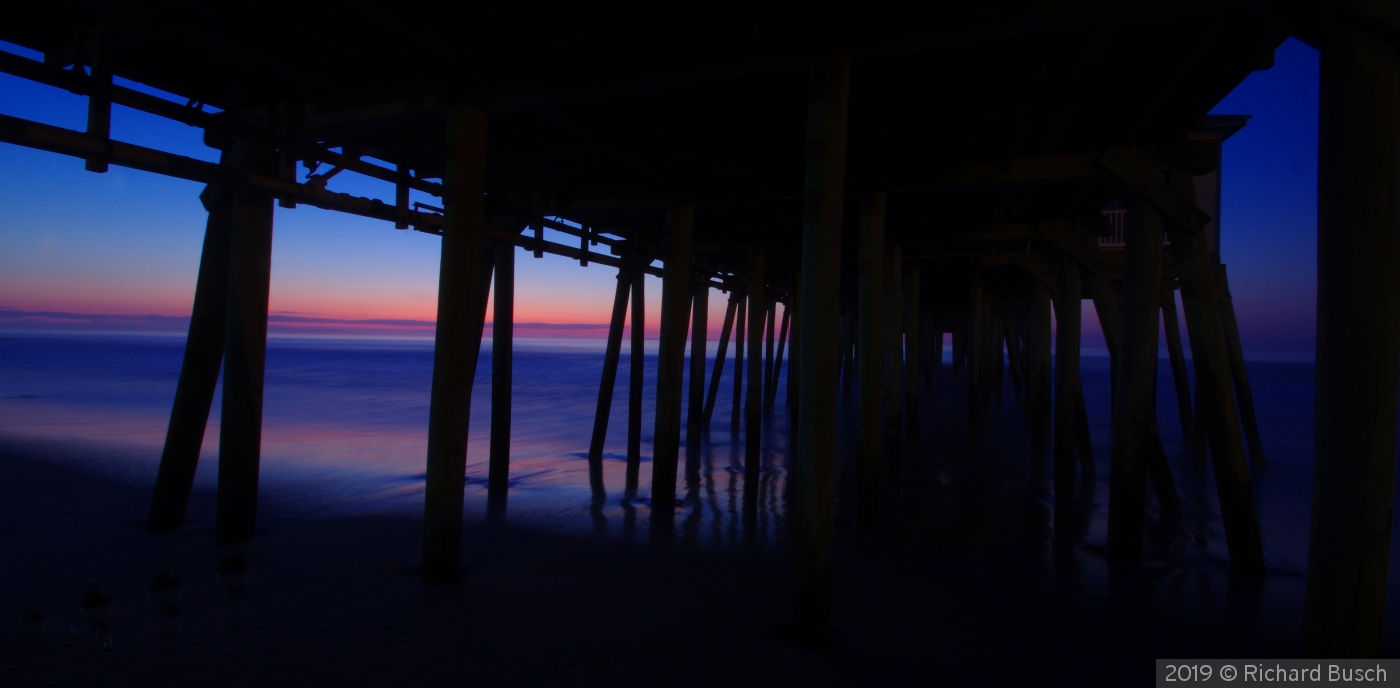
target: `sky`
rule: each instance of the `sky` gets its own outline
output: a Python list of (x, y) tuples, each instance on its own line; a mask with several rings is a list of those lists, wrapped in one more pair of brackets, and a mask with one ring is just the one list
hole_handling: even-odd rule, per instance
[[(85, 173), (82, 160), (0, 143), (0, 329), (19, 320), (65, 320), (64, 313), (96, 315), (93, 324), (143, 321), (153, 327), (189, 316), (206, 215), (198, 199), (200, 184), (113, 166), (106, 174)], [(1252, 74), (1212, 112), (1253, 115), (1249, 125), (1226, 143), (1223, 151), (1222, 244), (1246, 353), (1252, 357), (1311, 356), (1315, 313), (1317, 52), (1292, 38), (1277, 51), (1274, 68)], [(328, 331), (361, 320), (422, 321), (418, 327), (354, 326), (367, 331), (426, 334), (435, 315), (439, 239), (429, 234), (395, 230), (387, 223), (302, 206), (276, 210), (270, 305), (274, 331)], [(581, 267), (572, 260), (517, 253), (516, 320), (520, 323), (601, 325), (608, 321), (617, 271), (603, 266)], [(61, 90), (0, 74), (0, 113), (76, 130), (85, 128), (86, 99)], [(203, 146), (199, 130), (116, 106), (112, 124), (113, 138), (205, 160), (216, 161), (217, 151)], [(392, 199), (390, 184), (345, 173), (330, 182), (332, 191)], [(647, 278), (648, 330), (654, 338), (659, 320), (660, 280)], [(526, 326), (519, 336), (603, 336), (604, 328), (535, 329)], [(1092, 310), (1086, 302), (1085, 346), (1102, 345)], [(726, 300), (711, 296), (710, 330), (717, 332)], [(41, 55), (0, 41), (0, 49), (38, 59)]]

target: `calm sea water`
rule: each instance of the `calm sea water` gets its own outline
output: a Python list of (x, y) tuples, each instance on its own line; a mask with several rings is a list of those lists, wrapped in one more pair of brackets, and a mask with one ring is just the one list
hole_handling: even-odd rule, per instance
[[(432, 362), (432, 340), (271, 337), (268, 344), (261, 467), (263, 507), (282, 519), (369, 512), (421, 512)], [(0, 334), (0, 438), (87, 446), (88, 467), (130, 483), (153, 485), (182, 358), (183, 335)], [(648, 503), (656, 362), (653, 341), (646, 353), (640, 494), (624, 501), (627, 395), (630, 378), (626, 346), (619, 366), (603, 464), (605, 500), (599, 505), (591, 491), (586, 457), (598, 395), (604, 344), (600, 340), (515, 340), (511, 484), (507, 517), (524, 525), (558, 530), (632, 535), (637, 511)], [(742, 448), (734, 447), (729, 434), (733, 383), (727, 377), (717, 397), (712, 433), (680, 489), (691, 503), (706, 502), (698, 512), (728, 539), (733, 497), (742, 491)], [(490, 419), (491, 348), (484, 346), (473, 390), (466, 487), (468, 518), (485, 518)], [(196, 479), (196, 488), (214, 489), (217, 475), (220, 394), (217, 390)], [(780, 406), (767, 433), (766, 460), (781, 459), (786, 447), (786, 414)], [(774, 494), (782, 485), (782, 470), (764, 471), (764, 490)], [(781, 517), (772, 499), (763, 501), (771, 533)]]
[[(421, 510), (432, 353), (432, 341), (274, 337), (269, 341), (262, 460), (263, 516), (292, 519), (371, 512), (418, 514)], [(0, 439), (80, 445), (85, 467), (133, 484), (152, 486), (181, 362), (182, 335), (0, 334)], [(654, 395), (655, 352), (645, 355), (643, 458), (638, 495), (624, 495), (627, 349), (619, 368), (603, 469), (604, 501), (593, 499), (586, 458), (604, 352), (601, 340), (516, 340), (511, 482), (506, 519), (524, 526), (599, 536), (646, 540)], [(1281, 623), (1300, 623), (1311, 491), (1313, 364), (1256, 361), (1249, 368), (1269, 468), (1254, 471), (1255, 494), (1270, 572), (1265, 608)], [(699, 547), (766, 546), (785, 537), (782, 491), (786, 480), (787, 425), (782, 393), (764, 435), (765, 469), (758, 487), (758, 518), (743, 519), (742, 447), (728, 431), (733, 384), (726, 371), (709, 437), (682, 474), (684, 505), (675, 522), (680, 537)], [(1164, 360), (1159, 381), (1159, 424), (1188, 515), (1152, 541), (1149, 554), (1162, 568), (1163, 581), (1190, 578), (1191, 600), (1220, 598), (1229, 565), (1209, 470), (1183, 450), (1170, 371)], [(1074, 556), (1085, 586), (1108, 585), (1103, 581), (1110, 426), (1107, 359), (1085, 357), (1083, 375), (1099, 473)], [(484, 348), (473, 392), (466, 507), (468, 520), (487, 518), (486, 469), (490, 415), (490, 346)], [(957, 452), (966, 415), (957, 403), (932, 402), (925, 405), (925, 455)], [(1024, 469), (1024, 430), (1008, 385), (988, 443), (1006, 446), (1001, 460), (1013, 475)], [(217, 394), (195, 487), (212, 490), (217, 469), (219, 400)], [(1400, 576), (1392, 574), (1388, 637), (1394, 639), (1400, 614)], [(965, 389), (944, 370), (932, 392), (944, 399), (961, 399)], [(847, 412), (838, 427), (839, 453), (851, 453), (855, 424)]]

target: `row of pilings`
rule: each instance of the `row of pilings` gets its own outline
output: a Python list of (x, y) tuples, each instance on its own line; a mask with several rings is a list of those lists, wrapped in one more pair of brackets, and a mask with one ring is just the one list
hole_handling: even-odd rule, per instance
[[(1130, 205), (1123, 278), (1118, 288), (1091, 264), (1091, 246), (1061, 246), (1050, 259), (1031, 266), (1033, 292), (1021, 300), (1001, 299), (996, 286), (974, 281), (968, 316), (950, 325), (956, 366), (966, 371), (974, 433), (995, 390), (1004, 350), (1031, 427), (1033, 463), (1050, 444), (1057, 502), (1074, 493), (1075, 471), (1092, 468), (1078, 372), (1078, 314), (1086, 289), (1103, 323), (1113, 366), (1109, 551), (1129, 563), (1141, 559), (1143, 513), (1148, 482), (1168, 504), (1173, 490), (1156, 429), (1154, 404), (1159, 323), (1166, 323), (1179, 409), (1194, 449), (1209, 449), (1233, 571), (1249, 577), (1266, 574), (1246, 455), (1262, 461), (1234, 319), (1221, 269), (1211, 259), (1198, 226), (1162, 199), (1190, 197), (1184, 172), (1148, 172), (1122, 190)], [(1316, 447), (1305, 652), (1314, 656), (1373, 656), (1379, 652), (1391, 528), (1400, 347), (1400, 210), (1400, 63), (1394, 43), (1371, 28), (1341, 16), (1331, 23), (1321, 46)], [(880, 482), (900, 479), (900, 427), (918, 401), (919, 354), (939, 326), (924, 329), (919, 272), (884, 245), (884, 194), (862, 195), (859, 304), (842, 332), (840, 268), (850, 59), (838, 49), (814, 58), (809, 87), (801, 265), (787, 291), (789, 342), (796, 574), (795, 630), (799, 643), (820, 648), (829, 642), (836, 413), (842, 390), (840, 370), (857, 370), (859, 451), (858, 522), (876, 524)], [(171, 530), (182, 524), (219, 368), (224, 375), (216, 537), (222, 541), (245, 541), (255, 534), (273, 206), (271, 191), (211, 187), (203, 197), (209, 216), (189, 336), (149, 520), (150, 530)], [(484, 241), (486, 114), (467, 105), (448, 108), (439, 291), (429, 423), (424, 521), (423, 581), (446, 584), (460, 577), (463, 493), (470, 398), (492, 269), (498, 280), (497, 323), (510, 322), (511, 262)], [(706, 331), (692, 278), (693, 206), (675, 204), (666, 225), (653, 459), (653, 515), (673, 513), (681, 430), (685, 333)], [(747, 345), (746, 451), (755, 470), (761, 413), (777, 377), (761, 364), (759, 336), (734, 336)], [(735, 303), (732, 328), (768, 332), (763, 255), (755, 251), (749, 266), (750, 304)], [(276, 176), (276, 151), (264, 144), (228, 146), (221, 164), (249, 175)], [(1176, 327), (1169, 287), (1179, 288), (1197, 383), (1193, 407), (1185, 387), (1185, 361)], [(504, 489), (508, 457), (508, 412), (493, 420), (492, 488)], [(629, 457), (640, 453), (639, 379), (635, 369), (629, 396)], [(614, 324), (631, 293), (635, 324), (641, 324), (641, 279), (619, 278)], [(696, 386), (704, 375), (692, 373), (691, 423), (707, 423), (713, 396)], [(509, 346), (497, 348), (491, 365), (504, 383), (492, 403), (509, 407)], [(616, 373), (621, 326), (610, 329), (606, 369)], [(1164, 244), (1168, 244), (1176, 281), (1162, 279)], [(1059, 323), (1051, 356), (1051, 309)]]

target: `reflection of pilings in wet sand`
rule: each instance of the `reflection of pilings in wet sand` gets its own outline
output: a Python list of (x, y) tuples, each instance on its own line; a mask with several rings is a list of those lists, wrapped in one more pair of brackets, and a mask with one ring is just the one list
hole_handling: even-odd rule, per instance
[(488, 489), (488, 493), (486, 515), (487, 522), (493, 524), (502, 524), (505, 520), (507, 511), (508, 489), (503, 487), (495, 487)]
[(637, 510), (634, 504), (637, 489), (634, 482), (625, 489), (620, 505), (623, 511), (622, 538), (624, 542), (629, 543), (634, 542), (636, 530), (636, 516)]

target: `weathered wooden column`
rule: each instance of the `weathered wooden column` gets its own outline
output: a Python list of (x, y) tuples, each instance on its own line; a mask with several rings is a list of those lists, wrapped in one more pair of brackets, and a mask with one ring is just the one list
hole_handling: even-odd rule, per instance
[(1228, 283), (1226, 265), (1216, 264), (1215, 268), (1221, 318), (1231, 365), (1231, 372), (1238, 401), (1239, 411), (1252, 465), (1262, 467), (1266, 462), (1254, 407), (1251, 387), (1249, 381), (1232, 297)]
[[(906, 423), (912, 435), (916, 435), (918, 429), (922, 350), (920, 334), (921, 327), (920, 318), (921, 309), (920, 300), (921, 293), (920, 276), (920, 267), (911, 264), (904, 272), (904, 325), (906, 344), (905, 387), (905, 407)], [(911, 453), (917, 451), (917, 447), (911, 447)]]
[(471, 342), (474, 323), (480, 319), (479, 282), (481, 244), (483, 229), (485, 165), (487, 118), (482, 111), (458, 104), (447, 111), (447, 166), (443, 182), (444, 213), (428, 441), (422, 581), (431, 585), (455, 582), (460, 574), (462, 515), (471, 390), (475, 357), (463, 354), (479, 350), (479, 340)]
[(761, 466), (762, 404), (765, 372), (764, 367), (763, 348), (764, 320), (766, 313), (766, 301), (764, 275), (764, 254), (762, 249), (755, 248), (750, 250), (748, 309), (748, 352), (749, 364), (746, 395), (744, 402), (745, 466), (746, 481), (757, 481)]
[[(1232, 568), (1237, 573), (1260, 576), (1264, 573), (1262, 545), (1255, 512), (1234, 395), (1227, 349), (1203, 232), (1169, 220), (1167, 227), (1182, 293), (1183, 305), (1192, 341), (1193, 357), (1197, 373), (1198, 417), (1209, 440), (1221, 512)], [(1182, 198), (1192, 198), (1190, 172), (1168, 173), (1168, 183)]]
[(709, 284), (697, 285), (693, 299), (692, 311), (689, 383), (687, 409), (687, 444), (698, 445), (702, 432), (705, 398), (705, 372), (707, 357), (708, 312)]
[(736, 312), (734, 341), (735, 345), (735, 355), (733, 376), (734, 380), (734, 388), (732, 397), (731, 420), (731, 437), (736, 439), (741, 429), (745, 367), (745, 345), (747, 341), (745, 337), (747, 317), (747, 297), (740, 295)]
[(1066, 506), (1074, 499), (1074, 462), (1077, 445), (1076, 415), (1079, 409), (1077, 389), (1080, 379), (1081, 305), (1081, 279), (1079, 266), (1067, 257), (1062, 257), (1059, 264), (1055, 302), (1056, 336), (1054, 384), (1055, 405), (1054, 418), (1054, 483), (1057, 508)]
[(764, 353), (764, 388), (763, 399), (765, 414), (768, 408), (767, 399), (771, 392), (771, 387), (775, 379), (776, 329), (776, 320), (777, 302), (773, 299), (766, 299), (766, 321), (765, 325), (766, 345)]
[(1006, 339), (1007, 345), (1008, 370), (1011, 377), (1017, 410), (1025, 410), (1024, 387), (1025, 363), (1021, 341), (1020, 330), (1013, 318), (1009, 314), (1006, 321), (1007, 333)]
[(495, 242), (494, 270), (495, 292), (492, 340), (493, 344), (491, 390), (492, 399), (488, 489), (494, 491), (505, 490), (508, 486), (512, 419), (514, 284), (515, 246), (503, 241)]
[(791, 332), (788, 355), (789, 363), (789, 373), (787, 381), (787, 409), (790, 421), (789, 423), (790, 447), (796, 446), (796, 428), (800, 403), (800, 377), (799, 372), (800, 350), (800, 338), (802, 277), (800, 269), (793, 271), (791, 278), (791, 289), (789, 304), (792, 310), (790, 325)]
[(232, 206), (229, 191), (210, 186), (200, 196), (209, 210), (185, 351), (147, 524), (149, 532), (166, 532), (178, 528), (183, 524), (223, 358), (225, 339)]
[(778, 380), (781, 376), (785, 349), (789, 334), (789, 329), (792, 312), (791, 306), (785, 306), (780, 328), (772, 372), (767, 384), (765, 392), (765, 413), (771, 414), (775, 405), (778, 386)]
[[(618, 368), (624, 327), (627, 313), (628, 298), (631, 287), (631, 276), (625, 268), (619, 270), (605, 351), (604, 364), (595, 411), (595, 418), (588, 456), (591, 470), (595, 464), (600, 467), (612, 406), (616, 376)], [(595, 485), (595, 491), (601, 489), (601, 485)]]
[(980, 383), (984, 375), (982, 360), (982, 345), (984, 325), (984, 292), (980, 274), (975, 274), (969, 307), (970, 316), (965, 336), (966, 365), (968, 373), (968, 405), (969, 435), (975, 436), (980, 425), (981, 411)]
[(1161, 295), (1161, 306), (1164, 330), (1173, 377), (1178, 410), (1185, 444), (1190, 447), (1194, 457), (1199, 460), (1204, 459), (1205, 453), (1204, 439), (1197, 431), (1191, 397), (1190, 387), (1184, 355), (1175, 299), (1175, 290), (1163, 288)]
[(663, 272), (660, 339), (658, 349), (657, 395), (655, 414), (653, 458), (652, 509), (653, 518), (660, 518), (659, 524), (669, 524), (674, 515), (679, 447), (687, 318), (692, 295), (691, 276), (691, 242), (694, 207), (688, 202), (671, 207), (667, 217), (666, 255)]
[(645, 367), (645, 273), (639, 270), (631, 275), (631, 311), (629, 357), (629, 396), (626, 481), (627, 490), (635, 490), (639, 480), (641, 449), (643, 387)]
[[(255, 535), (261, 432), (274, 205), (272, 195), (261, 191), (234, 190), (232, 198), (225, 337), (216, 522), (216, 539), (221, 542), (248, 541)], [(255, 147), (246, 156), (243, 167), (252, 171), (274, 169), (275, 153), (271, 148)]]
[(1396, 442), (1397, 362), (1400, 358), (1400, 218), (1396, 203), (1400, 193), (1400, 65), (1395, 44), (1337, 10), (1322, 42), (1319, 128), (1318, 267), (1314, 483), (1303, 653), (1315, 657), (1380, 657), (1391, 538)]
[(996, 408), (1001, 408), (1003, 399), (1004, 387), (1004, 375), (1006, 359), (1005, 330), (1005, 319), (1001, 301), (997, 300), (989, 304), (989, 319), (990, 341), (988, 361), (990, 365), (989, 388), (989, 403), (994, 395)]
[(1037, 278), (1033, 283), (1033, 291), (1029, 308), (1028, 357), (1030, 361), (1027, 378), (1032, 464), (1038, 470), (1043, 468), (1044, 456), (1051, 423), (1052, 390), (1051, 369), (1052, 324), (1051, 311), (1051, 288)]
[(885, 293), (883, 306), (884, 312), (884, 397), (883, 410), (885, 427), (883, 446), (885, 480), (896, 486), (901, 480), (902, 423), (904, 362), (903, 355), (902, 251), (900, 244), (886, 243)]
[(851, 398), (851, 391), (855, 374), (858, 324), (859, 318), (854, 301), (845, 300), (843, 308), (844, 312), (840, 319), (841, 345), (839, 357), (840, 367), (841, 398), (843, 406), (849, 406)]
[(1108, 548), (1111, 555), (1134, 563), (1141, 559), (1146, 499), (1146, 488), (1149, 440), (1154, 438), (1156, 381), (1163, 235), (1163, 219), (1155, 208), (1141, 199), (1131, 197), (1127, 213), (1121, 329), (1117, 348), (1110, 478)]
[(737, 291), (732, 291), (729, 298), (711, 378), (703, 411), (702, 425), (707, 431), (710, 425), (723, 370), (726, 360), (729, 341), (733, 330), (737, 306), (741, 298)]
[(814, 61), (809, 91), (802, 269), (799, 372), (802, 395), (797, 442), (796, 537), (796, 596), (794, 610), (794, 633), (799, 643), (808, 647), (826, 647), (830, 638), (831, 550), (833, 526), (833, 472), (838, 385), (834, 366), (840, 291), (840, 260), (849, 77), (849, 57), (843, 52), (832, 52)]
[(886, 348), (884, 344), (884, 226), (886, 197), (884, 192), (876, 192), (865, 197), (862, 202), (860, 226), (859, 289), (860, 309), (864, 315), (860, 320), (859, 346), (862, 353), (859, 358), (858, 433), (857, 463), (858, 469), (857, 524), (864, 528), (872, 528), (878, 524), (883, 427), (882, 423), (883, 405), (885, 401), (884, 376)]

